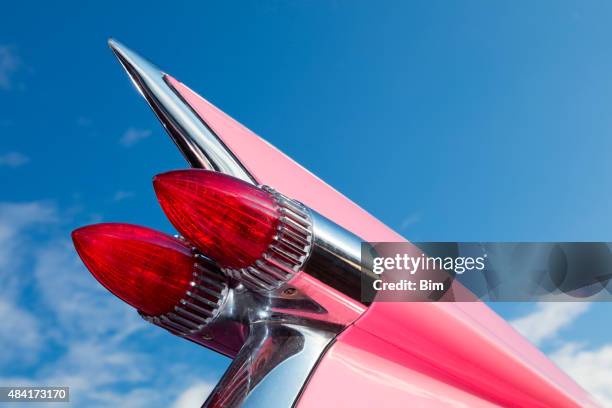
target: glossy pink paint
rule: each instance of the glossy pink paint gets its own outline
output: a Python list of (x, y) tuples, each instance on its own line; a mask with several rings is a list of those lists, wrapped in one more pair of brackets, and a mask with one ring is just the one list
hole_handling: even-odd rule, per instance
[[(312, 278), (300, 281), (301, 289), (312, 287), (317, 296), (331, 304), (337, 302), (341, 322), (356, 322), (344, 332), (325, 356), (316, 370), (299, 403), (299, 407), (346, 406), (360, 407), (409, 405), (428, 407), (451, 406), (487, 406), (494, 405), (532, 407), (596, 407), (589, 395), (483, 303), (375, 303), (368, 310)], [(299, 200), (367, 241), (405, 241), (401, 236), (278, 150), (169, 75), (167, 80), (233, 152), (260, 183), (269, 185), (286, 195)], [(344, 404), (338, 405), (330, 402), (340, 393)], [(381, 396), (384, 390), (390, 397)]]
[[(384, 340), (388, 344), (404, 351), (411, 359), (420, 363), (423, 371), (432, 377), (499, 405), (509, 407), (579, 407), (596, 406), (587, 394), (560, 371), (537, 350), (530, 350), (532, 355), (539, 354), (538, 358), (524, 358), (498, 335), (503, 333), (493, 333), (479, 325), (474, 325), (470, 315), (453, 310), (449, 317), (450, 308), (441, 303), (374, 303), (368, 311), (355, 323), (355, 327), (368, 332)], [(345, 341), (352, 335), (347, 331), (340, 341)], [(550, 378), (549, 373), (557, 373), (555, 381)], [(526, 340), (522, 346), (534, 349)]]
[(417, 360), (403, 350), (363, 330), (356, 328), (341, 335), (337, 342), (328, 352), (319, 365), (315, 374), (311, 379), (299, 402), (298, 407), (350, 407), (354, 408), (441, 407), (482, 408), (497, 406), (491, 403), (436, 378), (428, 373)]

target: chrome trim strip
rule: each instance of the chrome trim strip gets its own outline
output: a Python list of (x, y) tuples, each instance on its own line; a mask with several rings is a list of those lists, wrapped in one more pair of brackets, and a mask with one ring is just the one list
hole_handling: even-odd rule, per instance
[(363, 303), (361, 290), (362, 286), (371, 288), (371, 283), (378, 278), (372, 271), (362, 268), (361, 261), (361, 255), (363, 240), (359, 237), (318, 213), (311, 210), (311, 214), (313, 225), (313, 233), (314, 239), (312, 252), (304, 267), (303, 271), (359, 302)]
[(251, 183), (255, 183), (255, 179), (225, 145), (165, 80), (166, 74), (133, 51), (114, 39), (109, 39), (108, 44), (141, 94), (147, 101), (175, 143), (192, 167), (214, 170), (236, 177)]

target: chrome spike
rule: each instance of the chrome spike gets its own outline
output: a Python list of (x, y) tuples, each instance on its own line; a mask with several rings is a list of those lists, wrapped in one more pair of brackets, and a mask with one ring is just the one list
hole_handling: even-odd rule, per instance
[(108, 44), (130, 77), (136, 87), (149, 104), (181, 152), (192, 167), (214, 170), (236, 177), (251, 183), (256, 183), (254, 179), (234, 155), (212, 131), (193, 111), (166, 80), (166, 74), (149, 62), (116, 40), (110, 39)]

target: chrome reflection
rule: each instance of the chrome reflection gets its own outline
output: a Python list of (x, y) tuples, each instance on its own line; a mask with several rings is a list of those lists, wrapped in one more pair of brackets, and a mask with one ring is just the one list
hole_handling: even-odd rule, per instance
[[(226, 326), (229, 332), (246, 332), (246, 340), (223, 377), (202, 407), (207, 408), (256, 407), (292, 407), (297, 400), (312, 371), (330, 343), (345, 326), (327, 322), (327, 311), (310, 299), (294, 292), (288, 297), (284, 295), (286, 288), (264, 294), (251, 291), (238, 283), (230, 292), (218, 316), (208, 327), (217, 329)], [(300, 316), (306, 310), (321, 318), (307, 318)], [(236, 325), (242, 325), (241, 329), (236, 330)]]
[(192, 167), (210, 169), (234, 176), (254, 184), (255, 180), (210, 128), (208, 128), (166, 81), (166, 74), (149, 62), (116, 40), (110, 39), (108, 43), (114, 53), (139, 91), (149, 104), (175, 143)]

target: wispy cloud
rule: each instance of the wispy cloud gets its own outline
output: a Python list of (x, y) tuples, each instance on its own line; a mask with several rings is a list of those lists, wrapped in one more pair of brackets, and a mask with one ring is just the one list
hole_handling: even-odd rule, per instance
[(82, 116), (81, 116), (76, 119), (76, 125), (80, 127), (88, 127), (92, 125), (93, 123), (92, 119), (88, 117)]
[(122, 190), (118, 191), (113, 195), (112, 200), (114, 202), (120, 202), (134, 197), (136, 193), (129, 191), (125, 191)]
[(532, 313), (509, 322), (513, 327), (535, 344), (538, 345), (547, 340), (555, 338), (561, 330), (571, 325), (578, 317), (586, 312), (589, 308), (591, 304), (584, 302), (571, 302), (567, 303), (549, 302), (543, 302), (537, 304), (535, 309)]
[[(119, 399), (111, 387), (119, 385), (123, 386), (136, 384), (143, 381), (151, 374), (152, 367), (146, 360), (146, 356), (133, 352), (128, 352), (118, 349), (116, 344), (109, 345), (97, 340), (73, 341), (67, 351), (59, 360), (48, 368), (41, 377), (47, 384), (66, 384), (70, 386), (73, 397), (73, 402), (82, 402), (77, 405), (96, 406), (110, 406), (110, 399)], [(147, 397), (142, 403), (151, 400)], [(119, 406), (128, 406), (121, 403)]]
[(145, 129), (129, 128), (123, 134), (119, 141), (122, 146), (126, 147), (130, 147), (134, 145), (144, 139), (148, 138), (152, 134), (152, 130)]
[(574, 343), (567, 343), (550, 355), (551, 359), (562, 369), (572, 377), (596, 398), (606, 407), (612, 407), (612, 344), (608, 344), (596, 349), (588, 349), (582, 345)]
[(37, 229), (57, 222), (58, 216), (55, 206), (47, 202), (38, 201), (34, 202), (0, 202), (0, 287), (3, 299), (14, 298), (16, 293), (24, 283), (24, 277), (20, 277), (14, 272), (20, 270), (28, 255), (28, 250), (33, 246), (33, 242), (28, 233), (30, 230)]
[(208, 382), (198, 382), (183, 391), (178, 397), (172, 406), (172, 408), (187, 408), (200, 407), (214, 388), (215, 384)]
[[(34, 251), (34, 275), (36, 279), (36, 287), (41, 300), (47, 304), (48, 311), (53, 313), (63, 334), (84, 339), (83, 333), (90, 337), (97, 337), (105, 335), (111, 335), (123, 338), (137, 330), (145, 327), (141, 318), (125, 303), (116, 301), (102, 286), (97, 283), (76, 255), (71, 242), (66, 239), (56, 238)], [(96, 320), (90, 317), (96, 315)]]
[(561, 336), (562, 331), (569, 331), (575, 321), (589, 310), (591, 304), (584, 302), (552, 303), (538, 303), (532, 312), (511, 322), (516, 329), (537, 345), (541, 346), (554, 339), (557, 345), (548, 355), (557, 365), (606, 407), (612, 407), (612, 356), (612, 344), (605, 344), (598, 348), (589, 348), (585, 345), (573, 342), (563, 341)]
[(22, 64), (20, 57), (16, 53), (13, 47), (5, 45), (0, 45), (0, 89), (5, 90), (10, 90), (13, 86), (13, 76), (21, 66)]
[(40, 327), (37, 318), (29, 312), (13, 303), (7, 299), (0, 299), (0, 320), (2, 323), (0, 326), (0, 349), (4, 351), (0, 355), (0, 366), (16, 360), (17, 363), (29, 362), (36, 358), (41, 347), (40, 338)]
[(4, 154), (0, 155), (0, 166), (5, 166), (13, 168), (19, 167), (24, 165), (30, 162), (30, 158), (22, 153), (16, 152), (9, 152)]
[(417, 212), (410, 214), (403, 219), (400, 225), (400, 228), (404, 230), (407, 229), (415, 224), (416, 224), (421, 221), (421, 213)]
[(1, 323), (0, 328), (0, 368), (3, 364), (14, 363), (20, 364), (28, 363), (37, 357), (42, 345), (40, 340), (41, 328), (38, 319), (29, 311), (18, 305), (20, 292), (29, 284), (29, 277), (21, 276), (17, 273), (28, 261), (28, 248), (32, 248), (32, 241), (28, 236), (27, 232), (57, 222), (57, 216), (56, 209), (52, 204), (44, 202), (26, 202), (22, 203), (0, 202), (0, 319)]

